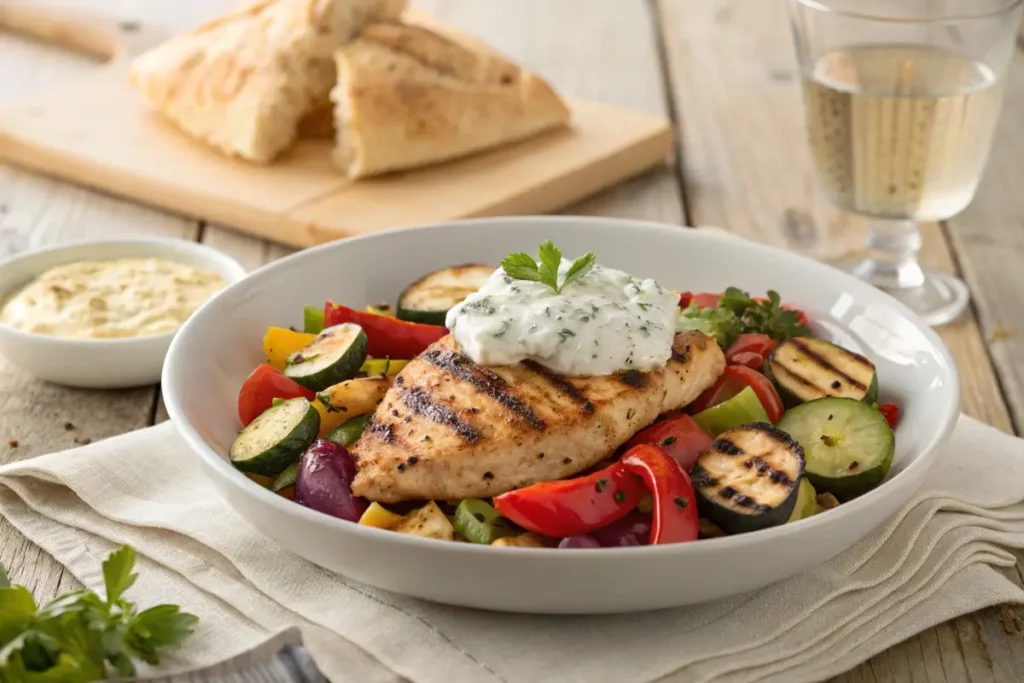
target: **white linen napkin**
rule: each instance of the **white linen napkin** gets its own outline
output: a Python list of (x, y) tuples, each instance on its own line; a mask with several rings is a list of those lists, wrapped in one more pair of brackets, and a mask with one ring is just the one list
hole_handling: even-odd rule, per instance
[(169, 423), (0, 468), (0, 512), (92, 589), (102, 588), (100, 561), (119, 544), (130, 543), (138, 552), (140, 577), (130, 596), (143, 603), (173, 602), (200, 616), (200, 630), (167, 665), (181, 667), (206, 665), (251, 648), (288, 626), (298, 626), (319, 667), (334, 682), (478, 683), (712, 681), (816, 681), (841, 672), (908, 637), (952, 617), (995, 604), (1024, 601), (1024, 591), (998, 571), (1015, 561), (1005, 547), (1024, 547), (1024, 442), (963, 416), (919, 495), (893, 520), (844, 553), (816, 569), (759, 591), (710, 604), (652, 613), (593, 617), (545, 617), (488, 613), (439, 605), (391, 594), (345, 580), (283, 550), (254, 530), (222, 501)]

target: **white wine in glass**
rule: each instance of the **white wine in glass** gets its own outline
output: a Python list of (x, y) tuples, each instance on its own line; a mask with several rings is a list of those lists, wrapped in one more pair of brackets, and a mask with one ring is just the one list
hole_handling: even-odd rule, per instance
[(874, 219), (867, 243), (872, 256), (851, 266), (853, 272), (904, 301), (933, 325), (956, 318), (969, 300), (966, 285), (951, 276), (923, 271), (915, 259), (921, 240), (914, 221), (940, 221), (960, 213), (971, 202), (984, 169), (1003, 99), (1006, 72), (1012, 53), (1023, 0), (888, 0), (793, 0), (793, 24), (801, 63), (808, 136), (818, 179), (827, 197), (839, 208)]

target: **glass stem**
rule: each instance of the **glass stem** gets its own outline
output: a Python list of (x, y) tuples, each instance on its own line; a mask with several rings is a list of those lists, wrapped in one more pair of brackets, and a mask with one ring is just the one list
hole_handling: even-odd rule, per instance
[(868, 257), (854, 269), (854, 274), (883, 289), (896, 290), (903, 290), (921, 287), (926, 279), (917, 259), (917, 255), (921, 248), (922, 240), (917, 226), (913, 221), (899, 220), (874, 220), (866, 237), (866, 246), (869, 252)]

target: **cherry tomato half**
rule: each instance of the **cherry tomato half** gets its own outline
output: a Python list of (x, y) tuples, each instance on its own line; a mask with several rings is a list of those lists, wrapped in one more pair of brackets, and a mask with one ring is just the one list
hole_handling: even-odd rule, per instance
[(727, 363), (733, 365), (742, 365), (758, 371), (776, 346), (776, 342), (768, 335), (757, 333), (745, 333), (738, 336), (737, 338), (725, 353)]
[(896, 404), (890, 403), (883, 403), (878, 406), (879, 411), (884, 415), (890, 427), (894, 430), (900, 419), (900, 409)]
[(311, 401), (315, 399), (315, 393), (299, 385), (269, 364), (265, 363), (258, 366), (244, 382), (239, 392), (238, 401), (238, 415), (242, 425), (246, 426), (271, 406), (274, 398), (289, 399), (299, 397), (304, 397)]

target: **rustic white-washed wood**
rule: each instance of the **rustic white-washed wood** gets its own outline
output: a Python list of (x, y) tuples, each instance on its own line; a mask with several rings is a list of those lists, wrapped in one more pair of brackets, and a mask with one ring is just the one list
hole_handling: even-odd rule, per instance
[[(726, 225), (738, 234), (820, 256), (841, 253), (857, 245), (863, 230), (863, 222), (838, 213), (817, 193), (806, 144), (798, 72), (786, 18), (786, 3), (755, 0), (659, 0), (660, 25), (664, 38), (669, 76), (681, 125), (681, 167), (689, 213), (693, 222)], [(956, 681), (1019, 680), (1007, 677), (1024, 645), (1019, 633), (1007, 633), (998, 607), (961, 618), (904, 642), (838, 679), (844, 681), (894, 681), (917, 680)], [(1009, 432), (1012, 428), (983, 340), (971, 315), (939, 331), (959, 362), (963, 382), (965, 411)], [(938, 225), (926, 226), (922, 260), (939, 270), (956, 271), (952, 253)], [(943, 669), (925, 668), (923, 653), (937, 639)], [(1004, 277), (1014, 271), (1004, 268), (993, 272)], [(1011, 576), (1020, 584), (1019, 571)], [(985, 289), (975, 294), (985, 298)]]
[[(566, 94), (603, 100), (659, 114), (669, 111), (662, 67), (667, 66), (681, 125), (681, 161), (689, 212), (693, 222), (724, 224), (744, 235), (817, 255), (840, 252), (856, 243), (861, 225), (833, 212), (815, 193), (803, 142), (796, 75), (781, 2), (762, 0), (665, 0), (656, 5), (637, 0), (414, 0), (413, 6), (478, 35), (545, 76)], [(0, 205), (17, 194), (11, 213), (31, 219), (0, 217), (0, 249), (35, 245), (35, 231), (65, 230), (88, 218), (88, 230), (194, 236), (231, 254), (250, 270), (290, 251), (213, 225), (199, 226), (85, 191), (19, 174), (16, 194), (9, 170), (0, 168)], [(1017, 611), (1006, 606), (944, 624), (879, 655), (835, 681), (862, 683), (1018, 681), (1024, 665), (1024, 648)], [(77, 417), (100, 411), (97, 434), (116, 433), (149, 423), (153, 391), (105, 393), (32, 388), (33, 381), (16, 373), (0, 382), (0, 429), (6, 429), (7, 401), (18, 401), (17, 424), (27, 432), (40, 434), (40, 446), (20, 447), (14, 458), (69, 445), (75, 436), (51, 432), (71, 410)], [(675, 171), (668, 166), (578, 204), (569, 213), (636, 217), (682, 223), (683, 197)], [(967, 411), (1008, 431), (1010, 424), (975, 324), (970, 319), (942, 331), (962, 367)], [(90, 62), (69, 58), (0, 34), (0, 97), (90, 68)], [(198, 3), (167, 0), (60, 0), (72, 8), (102, 11), (119, 20), (156, 23), (178, 30), (188, 28), (231, 0)], [(75, 584), (49, 556), (0, 523), (0, 562), (15, 566), (12, 574), (44, 599)], [(988, 267), (985, 253), (971, 260), (958, 256), (979, 297), (978, 307), (990, 336), (1001, 327), (1024, 327), (1011, 304), (1016, 268), (978, 275)], [(999, 163), (1001, 179), (987, 178), (973, 211), (988, 210), (1002, 221), (998, 237), (1001, 245), (1015, 244), (1011, 231), (1024, 216), (1020, 206), (1006, 199), (993, 203), (985, 192), (1013, 193), (1021, 173), (1011, 152)], [(953, 270), (955, 264), (941, 231), (929, 230), (924, 258), (935, 267)], [(954, 242), (970, 252), (969, 233), (950, 224)], [(1010, 346), (1001, 357), (997, 341), (995, 356), (1007, 382)], [(994, 282), (1002, 282), (1000, 304), (985, 303)], [(664, 66), (659, 60), (656, 15), (668, 58)], [(49, 405), (58, 407), (36, 415), (25, 408)], [(1015, 130), (1004, 116), (1003, 129)]]
[[(171, 236), (194, 239), (198, 231), (195, 223), (0, 165), (0, 256), (12, 255), (23, 250), (75, 240), (132, 235)], [(156, 392), (151, 388), (117, 392), (72, 390), (37, 381), (0, 358), (0, 463), (73, 447), (78, 443), (102, 438), (145, 426), (150, 422)], [(95, 61), (51, 49), (41, 43), (0, 32), (0, 98), (7, 98), (78, 75), (96, 67)], [(0, 562), (9, 569), (12, 580), (27, 582), (42, 599), (76, 584), (51, 557), (26, 540), (5, 521), (0, 519)]]

